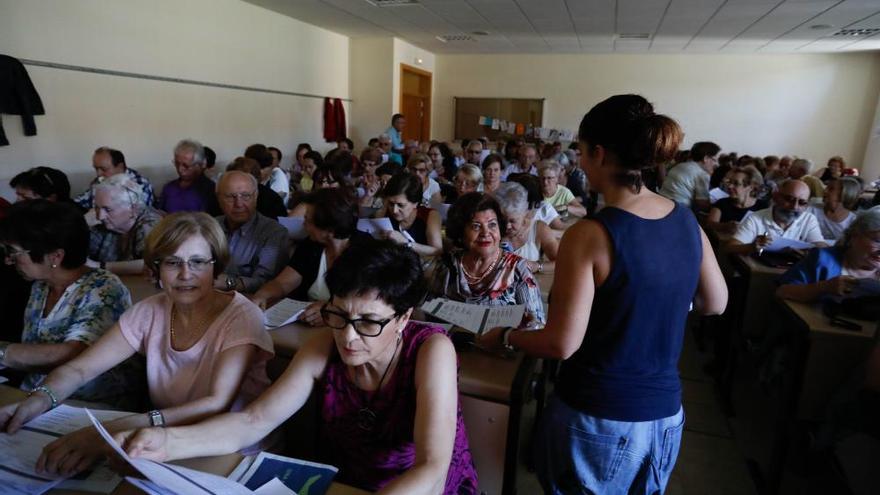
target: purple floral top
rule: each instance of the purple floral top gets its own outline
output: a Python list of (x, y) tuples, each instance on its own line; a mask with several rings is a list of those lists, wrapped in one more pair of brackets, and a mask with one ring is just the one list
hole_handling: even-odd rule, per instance
[[(405, 327), (398, 365), (392, 372), (386, 384), (377, 392), (366, 392), (357, 387), (347, 375), (346, 368), (334, 346), (322, 383), (323, 395), (319, 436), (319, 447), (325, 460), (339, 468), (340, 481), (373, 492), (378, 490), (413, 466), (416, 455), (414, 428), (416, 409), (415, 369), (418, 352), (422, 343), (433, 334), (445, 333), (442, 328), (411, 322)], [(477, 493), (477, 476), (468, 444), (461, 408), (459, 403), (455, 443), (443, 494), (464, 494)], [(371, 408), (377, 418), (371, 432), (359, 427), (359, 413), (367, 404), (373, 393)]]

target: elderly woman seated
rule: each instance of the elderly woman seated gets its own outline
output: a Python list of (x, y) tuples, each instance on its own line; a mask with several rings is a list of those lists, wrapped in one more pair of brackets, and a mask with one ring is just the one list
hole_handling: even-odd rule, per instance
[(880, 207), (875, 207), (860, 213), (835, 246), (810, 250), (806, 258), (788, 270), (779, 280), (780, 285), (775, 293), (780, 297), (803, 302), (813, 302), (829, 296), (847, 296), (859, 283), (859, 279), (867, 279), (880, 280)]
[(141, 274), (144, 270), (143, 257), (147, 235), (162, 218), (162, 214), (147, 203), (143, 187), (127, 174), (116, 174), (94, 185), (94, 200), (96, 217), (100, 223), (91, 228), (89, 258), (104, 268), (118, 274)]
[(322, 310), (329, 329), (315, 336), (299, 350), (283, 375), (264, 394), (240, 413), (228, 413), (193, 425), (163, 429), (158, 427), (116, 435), (130, 456), (164, 460), (230, 453), (256, 441), (295, 414), (314, 391), (320, 399), (319, 449), (323, 460), (339, 467), (339, 480), (372, 492), (409, 494), (414, 493), (450, 494), (477, 493), (477, 476), (470, 454), (456, 386), (456, 356), (452, 343), (441, 328), (415, 323), (408, 318), (424, 297), (423, 276), (419, 259), (413, 251), (386, 241), (369, 240), (351, 247), (342, 254), (326, 276), (331, 298)]
[(549, 204), (543, 197), (540, 179), (536, 176), (526, 173), (514, 173), (509, 175), (507, 181), (517, 183), (523, 186), (527, 192), (529, 209), (532, 213), (534, 218), (543, 222), (555, 230), (565, 230), (565, 225), (558, 211)]
[(265, 307), (285, 297), (303, 301), (317, 301), (304, 311), (300, 320), (313, 325), (322, 325), (320, 309), (330, 296), (324, 276), (341, 254), (353, 244), (371, 237), (357, 230), (357, 208), (354, 197), (345, 189), (317, 189), (304, 199), (305, 210), (304, 225), (308, 238), (298, 243), (294, 254), (285, 268), (273, 279), (268, 282), (253, 294), (251, 300), (260, 306)]
[(473, 192), (481, 191), (482, 187), (483, 177), (479, 167), (471, 164), (463, 164), (458, 170), (455, 176), (454, 185), (459, 196)]
[(728, 173), (724, 183), (729, 196), (714, 203), (710, 209), (706, 222), (709, 227), (718, 232), (732, 234), (736, 229), (739, 223), (748, 212), (755, 212), (766, 208), (770, 205), (764, 200), (758, 198), (764, 180), (757, 168), (753, 166), (747, 166), (740, 169), (735, 169)]
[(386, 237), (396, 243), (407, 246), (423, 256), (435, 256), (442, 253), (441, 217), (437, 211), (420, 205), (423, 198), (422, 187), (422, 182), (418, 175), (407, 173), (397, 173), (385, 185), (381, 193), (384, 200), (384, 210), (379, 212), (380, 216), (384, 214), (390, 219), (393, 229), (385, 232)]
[[(261, 393), (270, 384), (264, 367), (273, 354), (272, 342), (264, 328), (261, 310), (240, 294), (223, 292), (213, 289), (214, 280), (223, 270), (228, 258), (226, 239), (216, 220), (203, 213), (176, 213), (165, 217), (148, 236), (144, 261), (159, 280), (164, 291), (132, 306), (106, 334), (76, 358), (57, 368), (23, 401), (0, 408), (0, 428), (12, 434), (29, 420), (52, 408), (90, 380), (137, 353), (146, 356), (149, 396), (155, 409), (145, 414), (134, 414), (104, 424), (112, 432), (151, 426), (189, 424), (226, 411), (240, 409)], [(37, 464), (39, 471), (69, 474), (85, 469), (99, 456), (104, 455), (106, 447), (93, 428), (89, 427), (67, 435), (46, 446)]]
[(484, 305), (525, 305), (526, 317), (538, 323), (544, 323), (544, 312), (540, 289), (526, 260), (515, 254), (502, 250), (500, 243), (507, 230), (507, 221), (498, 203), (493, 197), (480, 193), (469, 193), (459, 198), (450, 210), (447, 220), (446, 234), (456, 247), (444, 255), (429, 278), (429, 293), (434, 297), (442, 297), (461, 302)]
[(552, 207), (558, 211), (566, 211), (570, 214), (577, 217), (582, 217), (586, 215), (586, 209), (567, 187), (559, 184), (559, 182), (563, 177), (564, 168), (557, 161), (553, 160), (543, 160), (538, 167), (538, 173), (541, 183), (541, 190), (544, 200)]
[(812, 206), (810, 210), (817, 219), (823, 238), (827, 240), (838, 240), (842, 235), (844, 230), (855, 220), (856, 216), (853, 212), (857, 207), (862, 189), (861, 183), (856, 178), (850, 177), (829, 180), (823, 196), (824, 200), (822, 206)]
[[(103, 270), (93, 269), (85, 265), (88, 242), (88, 228), (79, 208), (72, 203), (55, 203), (39, 199), (18, 203), (10, 208), (9, 216), (0, 222), (0, 235), (6, 262), (12, 264), (23, 278), (34, 281), (24, 313), (17, 316), (24, 321), (21, 343), (0, 342), (0, 365), (28, 373), (22, 383), (22, 388), (31, 391), (43, 384), (47, 373), (64, 366), (96, 343), (132, 303), (129, 292), (116, 275)], [(67, 394), (76, 399), (106, 403), (120, 407), (139, 407), (141, 403), (138, 391), (139, 375), (144, 371), (134, 361), (113, 369), (109, 366), (70, 388)]]
[(546, 268), (541, 259), (542, 253), (550, 262), (555, 261), (558, 249), (558, 241), (547, 224), (534, 218), (534, 212), (528, 209), (528, 197), (527, 192), (523, 186), (514, 182), (502, 183), (493, 194), (507, 220), (506, 234), (503, 239), (512, 252), (527, 260), (530, 269), (534, 272), (542, 272)]

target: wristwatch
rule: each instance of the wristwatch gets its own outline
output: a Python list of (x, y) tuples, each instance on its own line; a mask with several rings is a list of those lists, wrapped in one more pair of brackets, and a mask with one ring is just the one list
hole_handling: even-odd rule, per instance
[(507, 351), (511, 352), (515, 351), (514, 346), (510, 343), (509, 338), (512, 332), (516, 329), (512, 327), (506, 327), (502, 332), (501, 339), (503, 348)]
[(6, 352), (8, 347), (11, 343), (12, 342), (7, 342), (3, 341), (5, 342), (0, 342), (0, 365), (2, 365), (4, 361)]
[(160, 410), (152, 410), (147, 413), (149, 418), (151, 426), (156, 427), (162, 427), (166, 426), (165, 420), (164, 416)]
[(234, 290), (237, 284), (237, 279), (236, 277), (231, 275), (227, 275), (225, 283), (227, 292), (228, 291), (230, 291)]

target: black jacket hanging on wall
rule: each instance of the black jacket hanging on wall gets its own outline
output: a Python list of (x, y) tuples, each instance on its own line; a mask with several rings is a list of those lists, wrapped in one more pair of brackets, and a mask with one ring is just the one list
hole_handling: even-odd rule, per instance
[[(21, 115), (25, 136), (32, 136), (38, 134), (33, 115), (44, 115), (45, 111), (40, 97), (32, 83), (23, 64), (16, 59), (5, 55), (0, 55), (0, 113)], [(2, 121), (0, 121), (0, 146), (4, 146), (9, 144), (2, 126)]]

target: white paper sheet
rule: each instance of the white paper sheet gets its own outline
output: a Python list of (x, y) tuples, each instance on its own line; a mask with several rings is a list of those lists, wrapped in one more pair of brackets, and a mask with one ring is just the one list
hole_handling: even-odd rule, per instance
[(274, 328), (282, 326), (295, 321), (300, 316), (307, 306), (312, 303), (285, 298), (264, 312), (264, 322), (267, 328)]
[(63, 476), (54, 476), (44, 473), (36, 473), (35, 468), (36, 462), (40, 455), (44, 446), (57, 439), (57, 437), (43, 433), (23, 429), (14, 434), (0, 433), (0, 495), (30, 493), (40, 494), (54, 487), (63, 480)]
[(297, 495), (296, 492), (287, 487), (286, 485), (277, 478), (273, 478), (273, 479), (252, 492), (258, 495)]
[(788, 248), (795, 249), (811, 249), (815, 247), (813, 244), (793, 239), (780, 237), (773, 239), (770, 245), (765, 247), (763, 251), (772, 252), (777, 252)]
[(278, 222), (287, 229), (290, 238), (297, 240), (305, 239), (308, 236), (303, 223), (304, 219), (300, 217), (277, 217)]
[(450, 204), (439, 204), (435, 206), (435, 208), (441, 216), (442, 223), (446, 223), (448, 212), (452, 205)]
[(245, 494), (251, 494), (252, 491), (237, 483), (220, 476), (202, 472), (176, 465), (151, 461), (146, 459), (132, 458), (126, 454), (118, 444), (87, 408), (86, 413), (101, 436), (119, 455), (137, 470), (151, 481), (161, 487), (174, 493), (199, 494), (207, 494), (220, 493), (232, 495)]
[(720, 188), (715, 187), (709, 191), (710, 203), (714, 204), (716, 202), (722, 199), (729, 197), (729, 194)]
[(371, 234), (375, 238), (379, 238), (382, 231), (391, 231), (393, 228), (389, 218), (385, 217), (381, 218), (362, 218), (358, 220), (357, 229), (363, 232)]
[(426, 302), (421, 309), (431, 315), (478, 334), (496, 327), (519, 326), (522, 320), (525, 309), (525, 305), (487, 306), (462, 303), (440, 298)]
[(4, 383), (8, 381), (8, 378), (4, 377), (5, 376), (0, 376), (0, 384)]

